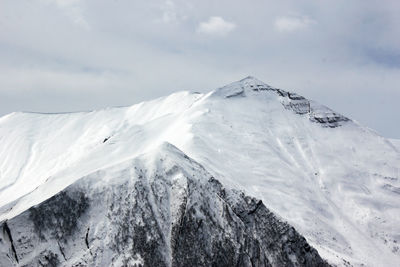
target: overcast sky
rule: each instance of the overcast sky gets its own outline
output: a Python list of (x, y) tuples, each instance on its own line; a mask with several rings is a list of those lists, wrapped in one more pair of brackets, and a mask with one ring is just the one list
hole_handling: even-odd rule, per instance
[(387, 137), (400, 138), (400, 0), (280, 0), (273, 1), (249, 0), (245, 1), (225, 0), (153, 0), (149, 1), (117, 0), (0, 0), (0, 116), (13, 111), (30, 111), (53, 112), (97, 109), (102, 107), (128, 105), (183, 90), (205, 92), (251, 75), (273, 86), (295, 92), (321, 103), (377, 131)]

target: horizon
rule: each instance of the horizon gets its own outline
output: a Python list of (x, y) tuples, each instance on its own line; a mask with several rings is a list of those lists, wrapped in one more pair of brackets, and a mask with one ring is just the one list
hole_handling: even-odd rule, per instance
[(255, 1), (250, 5), (237, 1), (204, 2), (176, 0), (131, 1), (51, 0), (19, 1), (5, 0), (0, 11), (0, 58), (0, 117), (12, 112), (25, 111), (47, 113), (72, 112), (103, 109), (109, 107), (128, 106), (181, 91), (207, 92), (250, 75), (254, 76), (272, 86), (293, 92), (318, 102), (354, 120), (386, 137), (400, 139), (400, 126), (398, 122), (400, 90), (400, 2), (392, 0), (382, 2), (370, 0), (319, 2), (309, 0), (277, 2), (271, 1)]

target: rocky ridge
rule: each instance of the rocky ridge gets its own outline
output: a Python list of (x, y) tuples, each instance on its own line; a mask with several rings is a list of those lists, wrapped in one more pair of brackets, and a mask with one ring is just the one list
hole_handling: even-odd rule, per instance
[(250, 197), (239, 191), (227, 189), (200, 165), (169, 144), (165, 144), (161, 151), (147, 158), (156, 166), (151, 173), (148, 168), (144, 169), (146, 159), (136, 159), (85, 177), (51, 198), (19, 215), (2, 223), (3, 230), (0, 241), (0, 262), (3, 267), (12, 265), (21, 266), (329, 266), (294, 228), (272, 213), (261, 200)]

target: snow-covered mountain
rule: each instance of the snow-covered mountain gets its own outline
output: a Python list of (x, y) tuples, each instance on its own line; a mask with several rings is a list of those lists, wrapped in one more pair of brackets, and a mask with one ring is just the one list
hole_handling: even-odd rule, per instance
[(147, 266), (232, 265), (244, 266), (285, 265), (326, 266), (320, 256), (330, 264), (362, 266), (400, 266), (400, 154), (398, 141), (387, 139), (324, 106), (295, 94), (271, 87), (251, 76), (206, 94), (183, 92), (128, 107), (86, 112), (59, 114), (13, 113), (0, 118), (0, 218), (3, 230), (0, 235), (0, 266), (10, 265), (123, 266), (143, 265)]

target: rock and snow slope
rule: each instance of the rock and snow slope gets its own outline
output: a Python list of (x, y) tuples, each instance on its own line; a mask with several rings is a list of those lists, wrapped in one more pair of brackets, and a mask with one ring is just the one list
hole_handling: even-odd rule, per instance
[(329, 266), (295, 229), (279, 219), (264, 206), (262, 202), (236, 191), (226, 189), (201, 166), (170, 144), (166, 143), (155, 150), (135, 158), (95, 172), (81, 179), (46, 201), (5, 222), (3, 226), (6, 230), (1, 261), (2, 265), (13, 263), (22, 266), (144, 266)]
[[(187, 264), (238, 263), (243, 265), (276, 264), (324, 264), (316, 253), (298, 234), (282, 221), (288, 221), (329, 263), (341, 265), (395, 266), (400, 264), (400, 157), (399, 146), (325, 107), (298, 95), (269, 86), (251, 77), (242, 80), (206, 94), (178, 93), (162, 98), (128, 107), (81, 113), (55, 114), (13, 113), (0, 118), (0, 221), (4, 222), (0, 245), (0, 263), (42, 263), (116, 265), (148, 264), (157, 259), (165, 265), (179, 266), (177, 259), (187, 259)], [(187, 236), (194, 228), (207, 234), (192, 252), (184, 250), (183, 241), (200, 240), (198, 236)], [(186, 240), (177, 241), (176, 224), (180, 225)], [(204, 252), (205, 257), (194, 257), (198, 262), (188, 259), (195, 251)], [(235, 256), (225, 258), (217, 253), (221, 248)], [(257, 218), (250, 212), (260, 203), (251, 197), (262, 200), (262, 209), (255, 208)], [(159, 252), (149, 258), (148, 250)], [(72, 215), (59, 221), (62, 214)], [(276, 241), (265, 247), (271, 238)], [(189, 210), (198, 215), (191, 217)]]

